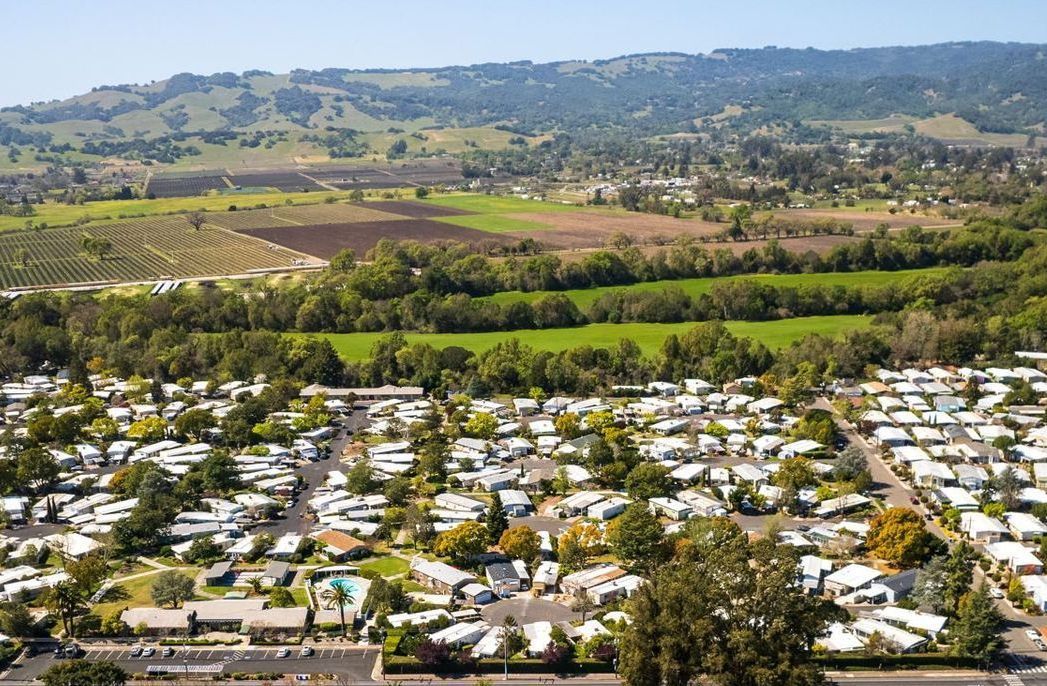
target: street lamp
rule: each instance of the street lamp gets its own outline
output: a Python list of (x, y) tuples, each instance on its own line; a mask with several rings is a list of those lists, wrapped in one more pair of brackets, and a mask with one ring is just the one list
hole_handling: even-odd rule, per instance
[(385, 678), (384, 651), (385, 646), (386, 630), (382, 627), (378, 627), (379, 645), (379, 659), (381, 666), (381, 675), (384, 681)]

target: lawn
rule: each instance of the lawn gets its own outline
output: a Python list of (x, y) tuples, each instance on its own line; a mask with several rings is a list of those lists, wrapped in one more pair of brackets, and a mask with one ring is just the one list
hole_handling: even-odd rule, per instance
[(360, 564), (359, 566), (361, 570), (369, 570), (377, 573), (385, 577), (392, 577), (409, 572), (409, 563), (402, 558), (390, 556), (367, 561)]
[[(515, 337), (525, 344), (541, 350), (558, 351), (582, 345), (597, 347), (611, 347), (624, 337), (635, 341), (647, 356), (657, 352), (666, 336), (670, 334), (682, 335), (695, 326), (694, 322), (661, 324), (634, 323), (622, 324), (592, 324), (582, 327), (453, 334), (405, 333), (408, 343), (425, 343), (440, 348), (456, 345), (475, 352), (485, 350), (504, 340)], [(763, 322), (730, 321), (725, 324), (733, 334), (756, 338), (772, 349), (781, 348), (811, 333), (835, 336), (847, 330), (866, 328), (872, 325), (872, 318), (856, 315), (807, 317)], [(352, 361), (367, 359), (374, 343), (387, 333), (368, 333), (318, 334), (330, 340), (342, 358)]]
[(475, 215), (468, 215), (436, 217), (434, 219), (445, 223), (492, 233), (498, 233), (518, 231), (532, 231), (553, 228), (542, 223), (496, 214), (479, 214)]
[[(125, 607), (155, 607), (151, 594), (152, 586), (162, 572), (158, 571), (157, 573), (132, 579), (115, 585), (102, 602), (92, 606), (92, 611), (104, 618), (107, 614)], [(192, 579), (196, 578), (197, 570), (178, 570), (184, 575)], [(123, 593), (116, 595), (120, 592), (115, 589), (121, 589)]]
[[(837, 272), (812, 274), (758, 275), (686, 279), (645, 282), (631, 285), (560, 291), (569, 297), (583, 311), (604, 294), (624, 290), (647, 292), (660, 290), (671, 287), (680, 289), (693, 298), (710, 291), (715, 284), (730, 280), (745, 279), (779, 287), (824, 286), (864, 287), (889, 285), (911, 276), (932, 276), (944, 274), (950, 268), (930, 268), (889, 272), (883, 271)], [(521, 301), (532, 302), (558, 291), (540, 291), (532, 292), (508, 291), (484, 298), (500, 305)]]

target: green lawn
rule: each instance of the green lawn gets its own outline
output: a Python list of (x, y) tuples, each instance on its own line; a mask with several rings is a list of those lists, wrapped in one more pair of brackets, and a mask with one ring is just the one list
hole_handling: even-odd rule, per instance
[(481, 214), (497, 214), (535, 212), (579, 211), (579, 206), (519, 198), (510, 196), (500, 196), (477, 194), (453, 194), (444, 196), (437, 196), (429, 198), (425, 202), (435, 205)]
[[(151, 594), (153, 584), (162, 572), (141, 577), (117, 584), (113, 587), (120, 590), (108, 593), (103, 602), (93, 605), (92, 611), (103, 617), (112, 612), (127, 607), (155, 607)], [(194, 580), (198, 570), (180, 570), (178, 572)]]
[[(584, 327), (453, 334), (405, 333), (408, 343), (423, 342), (439, 348), (455, 345), (474, 351), (483, 351), (503, 340), (515, 337), (525, 344), (541, 350), (559, 351), (578, 346), (611, 347), (624, 337), (634, 340), (648, 356), (656, 352), (667, 335), (685, 333), (695, 326), (694, 322), (662, 324), (633, 323), (621, 324), (591, 324)], [(726, 326), (736, 335), (756, 338), (772, 349), (778, 349), (811, 333), (834, 336), (846, 330), (865, 328), (872, 324), (871, 318), (856, 315), (810, 317), (761, 322), (729, 321)], [(374, 343), (386, 333), (317, 334), (330, 340), (341, 356), (352, 361), (367, 359)]]
[[(680, 289), (693, 298), (710, 291), (715, 284), (730, 280), (744, 279), (781, 287), (796, 287), (812, 285), (856, 287), (889, 285), (911, 276), (932, 276), (944, 274), (949, 268), (944, 267), (890, 272), (880, 271), (841, 272), (810, 274), (754, 275), (657, 281), (640, 283), (631, 285), (560, 291), (569, 297), (580, 309), (584, 310), (606, 293), (623, 290), (640, 291), (657, 291), (672, 287)], [(520, 301), (532, 302), (558, 291), (540, 291), (532, 292), (510, 291), (495, 294), (484, 299), (502, 305)]]
[(391, 577), (407, 573), (409, 570), (409, 563), (402, 558), (390, 556), (366, 561), (359, 565), (361, 570), (371, 570), (385, 577)]
[(442, 217), (435, 217), (435, 221), (492, 233), (498, 233), (518, 231), (532, 231), (552, 228), (545, 224), (497, 214), (478, 214), (474, 215), (466, 215)]

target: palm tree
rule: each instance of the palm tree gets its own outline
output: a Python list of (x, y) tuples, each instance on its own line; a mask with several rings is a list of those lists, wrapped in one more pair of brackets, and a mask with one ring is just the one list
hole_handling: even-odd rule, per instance
[(518, 625), (518, 623), (513, 614), (507, 614), (503, 619), (501, 623), (501, 635), (503, 647), (504, 673), (505, 680), (508, 680), (508, 656), (509, 646), (511, 638), (515, 636)]
[(344, 584), (339, 584), (335, 585), (329, 585), (323, 590), (319, 594), (321, 600), (329, 607), (333, 605), (338, 608), (343, 637), (346, 635), (346, 626), (344, 612), (346, 605), (352, 605), (355, 601), (354, 597), (346, 588)]
[(260, 576), (256, 576), (249, 578), (248, 583), (253, 593), (259, 595), (263, 593), (262, 586), (262, 580)]

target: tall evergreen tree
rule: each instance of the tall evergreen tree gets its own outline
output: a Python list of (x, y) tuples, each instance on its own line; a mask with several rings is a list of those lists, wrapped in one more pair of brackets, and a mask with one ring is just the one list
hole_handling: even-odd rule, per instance
[(494, 492), (489, 512), (487, 516), (486, 523), (489, 535), (491, 541), (498, 541), (503, 533), (509, 526), (508, 517), (506, 513), (500, 496), (498, 492)]
[(952, 650), (955, 655), (973, 657), (986, 664), (1001, 650), (1004, 644), (1000, 631), (1003, 618), (989, 592), (988, 586), (984, 581), (979, 587), (965, 595), (960, 601), (956, 619), (950, 631), (950, 640), (952, 644)]

